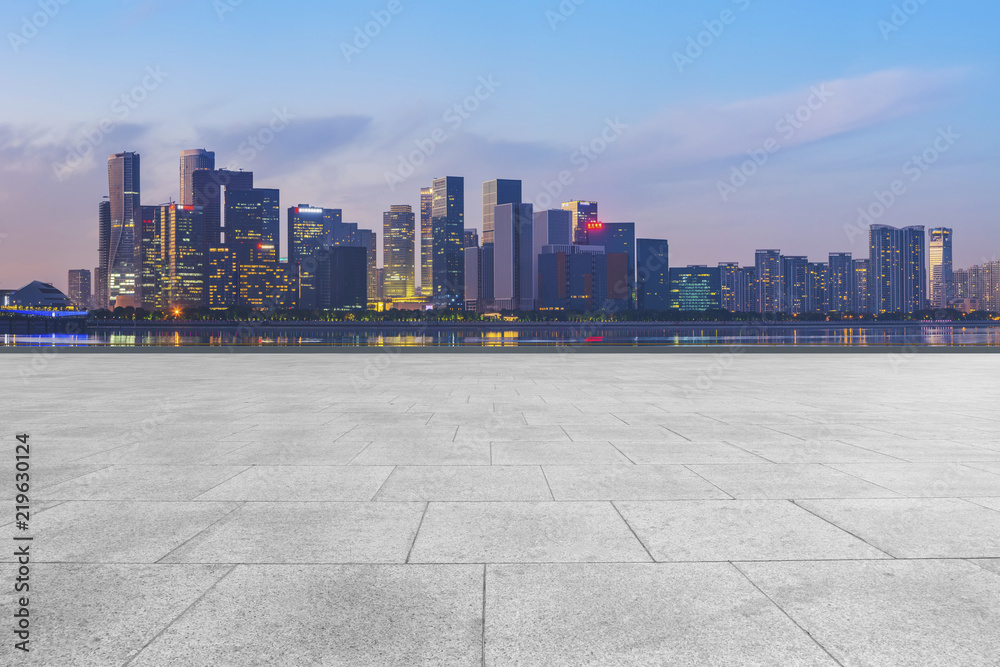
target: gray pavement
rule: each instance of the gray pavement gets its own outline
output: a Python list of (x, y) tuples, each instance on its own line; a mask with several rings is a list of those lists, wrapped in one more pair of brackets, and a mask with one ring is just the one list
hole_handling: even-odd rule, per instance
[(0, 621), (0, 664), (126, 666), (360, 665), (829, 666), (996, 667), (1000, 658), (1000, 358), (992, 355), (572, 355), (400, 355), (390, 352), (346, 355), (0, 355), (3, 502), (0, 601), (6, 611), (15, 607), (14, 508), (14, 434), (31, 435), (31, 654), (14, 651), (12, 614)]

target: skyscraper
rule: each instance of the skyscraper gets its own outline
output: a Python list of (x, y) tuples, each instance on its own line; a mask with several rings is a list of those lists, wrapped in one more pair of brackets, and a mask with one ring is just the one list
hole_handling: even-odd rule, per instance
[(479, 240), (479, 235), (476, 229), (467, 228), (465, 229), (463, 246), (464, 248), (473, 247), (477, 247), (480, 245)]
[(929, 271), (930, 281), (930, 305), (934, 308), (943, 309), (948, 307), (950, 299), (954, 296), (952, 292), (953, 270), (953, 230), (949, 228), (931, 228), (930, 233), (929, 255), (930, 265)]
[(558, 209), (534, 212), (533, 217), (531, 261), (532, 265), (531, 277), (532, 283), (532, 297), (537, 304), (539, 297), (539, 270), (538, 265), (539, 257), (545, 245), (568, 245), (572, 243), (572, 218), (570, 212)]
[(636, 301), (638, 310), (657, 311), (664, 311), (669, 309), (670, 305), (669, 243), (664, 239), (637, 239), (637, 250)]
[(626, 277), (624, 286), (610, 286), (608, 292), (608, 298), (617, 299), (619, 294), (624, 292), (625, 308), (634, 308), (635, 273), (636, 259), (635, 232), (635, 223), (611, 223), (591, 222), (587, 224), (586, 235), (589, 245), (596, 246), (603, 246), (609, 258), (609, 264), (608, 273), (610, 282), (614, 272), (611, 255), (622, 253), (626, 255), (625, 265)]
[(534, 250), (533, 232), (534, 224), (533, 206), (529, 204), (505, 204), (496, 206), (494, 217), (494, 299), (497, 308), (503, 310), (533, 310), (535, 306), (535, 296), (537, 292), (537, 277), (533, 275), (536, 265), (533, 258)]
[(195, 171), (202, 170), (207, 170), (211, 171), (215, 169), (215, 153), (201, 149), (181, 150), (180, 157), (180, 204), (185, 205), (195, 205), (194, 184), (193, 176)]
[(438, 307), (464, 308), (464, 265), (463, 254), (464, 232), (464, 177), (442, 177), (433, 180), (432, 218), (433, 262), (432, 269), (433, 301)]
[(226, 244), (236, 249), (241, 262), (245, 262), (250, 251), (257, 250), (260, 245), (272, 247), (273, 261), (277, 261), (280, 256), (279, 235), (280, 216), (279, 211), (279, 191), (275, 189), (264, 189), (236, 190), (227, 188), (225, 192), (226, 222)]
[(800, 314), (807, 311), (807, 298), (809, 265), (808, 258), (804, 256), (781, 256), (781, 273), (778, 311), (789, 314)]
[(386, 299), (409, 299), (415, 295), (415, 272), (414, 259), (415, 237), (415, 217), (412, 207), (408, 205), (392, 205), (389, 212), (383, 213), (383, 267), (384, 293)]
[(756, 263), (755, 263), (757, 303), (756, 309), (757, 313), (779, 313), (781, 298), (781, 257), (779, 249), (756, 250)]
[(99, 232), (98, 265), (95, 269), (94, 278), (95, 283), (94, 306), (98, 309), (106, 309), (110, 307), (109, 275), (108, 274), (110, 259), (111, 231), (111, 206), (110, 201), (102, 201), (99, 205)]
[(321, 208), (306, 205), (288, 208), (287, 219), (288, 237), (288, 264), (299, 266), (300, 288), (299, 307), (308, 310), (316, 309), (316, 278), (320, 253), (325, 246), (332, 243), (338, 226), (342, 223), (342, 210)]
[(827, 283), (827, 291), (828, 311), (834, 313), (843, 313), (854, 312), (855, 275), (852, 257), (852, 253), (831, 253), (829, 257)]
[(379, 286), (377, 270), (377, 252), (378, 248), (376, 231), (366, 229), (359, 229), (360, 238), (359, 242), (362, 247), (366, 248), (367, 252), (367, 270), (366, 274), (367, 296), (367, 302), (372, 303), (382, 300), (379, 295), (380, 290)]
[(141, 226), (140, 182), (140, 156), (132, 151), (110, 155), (108, 162), (110, 205), (110, 239), (108, 265), (109, 301), (115, 305), (130, 306), (139, 306), (136, 300), (139, 241), (136, 229)]
[(78, 308), (85, 309), (90, 309), (92, 300), (91, 291), (91, 271), (86, 269), (70, 270), (68, 273), (68, 296)]
[(522, 204), (522, 182), (518, 180), (497, 179), (483, 183), (483, 213), (482, 240), (483, 244), (494, 243), (494, 210), (496, 206), (507, 204)]
[(160, 242), (163, 248), (162, 301), (163, 307), (173, 308), (182, 307), (200, 307), (207, 304), (205, 253), (203, 241), (204, 212), (200, 207), (171, 204), (159, 207), (160, 224), (162, 231)]
[(251, 190), (254, 186), (254, 172), (240, 171), (198, 169), (191, 173), (193, 205), (203, 207), (205, 219), (205, 229), (204, 233), (206, 246), (219, 245), (222, 241), (223, 226), (222, 221), (222, 206), (225, 192), (236, 190)]
[(871, 274), (870, 278), (871, 306), (875, 314), (894, 313), (901, 311), (903, 301), (901, 285), (902, 277), (900, 262), (901, 235), (898, 229), (884, 225), (872, 225), (870, 229), (870, 262)]
[(722, 308), (731, 312), (739, 312), (738, 299), (738, 292), (740, 276), (740, 268), (738, 263), (734, 262), (719, 262), (720, 280), (720, 303)]
[(927, 236), (924, 226), (911, 226), (900, 229), (902, 245), (900, 255), (900, 266), (902, 271), (903, 309), (904, 313), (913, 313), (923, 310), (927, 307)]
[(803, 312), (808, 313), (818, 313), (825, 314), (829, 311), (828, 298), (828, 282), (829, 264), (820, 262), (809, 262), (807, 272), (806, 295)]
[(160, 207), (142, 205), (141, 225), (138, 262), (139, 266), (138, 274), (141, 299), (140, 305), (147, 311), (152, 311), (163, 307), (161, 296), (161, 284), (164, 266), (163, 261), (162, 230), (158, 222), (157, 213)]
[(579, 245), (588, 245), (588, 225), (594, 224), (599, 222), (597, 202), (577, 201), (562, 203), (562, 209), (570, 211), (573, 217), (573, 243)]
[(738, 280), (736, 288), (736, 302), (737, 308), (736, 312), (757, 312), (758, 306), (757, 288), (758, 286), (756, 267), (753, 266), (749, 267), (739, 267)]
[(852, 304), (851, 309), (854, 313), (861, 314), (870, 314), (874, 312), (874, 308), (872, 290), (872, 280), (871, 259), (855, 259), (853, 262), (853, 285)]
[(423, 297), (429, 299), (433, 296), (433, 233), (432, 220), (433, 198), (433, 187), (421, 188), (420, 227), (420, 290)]

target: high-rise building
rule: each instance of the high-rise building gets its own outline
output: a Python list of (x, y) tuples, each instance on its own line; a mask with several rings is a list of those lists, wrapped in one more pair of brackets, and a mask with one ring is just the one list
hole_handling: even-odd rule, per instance
[(712, 268), (705, 266), (696, 265), (682, 268), (670, 268), (671, 284), (671, 308), (685, 312), (694, 312), (712, 310), (721, 308), (720, 294), (721, 290), (721, 284), (720, 271), (718, 267)]
[(954, 269), (950, 292), (955, 299), (964, 299), (971, 298), (972, 291), (970, 287), (970, 273), (968, 269)]
[(851, 253), (831, 253), (829, 257), (827, 281), (827, 290), (828, 312), (840, 314), (854, 312), (855, 274)]
[(720, 301), (722, 309), (732, 312), (739, 312), (738, 295), (740, 276), (740, 268), (738, 263), (734, 262), (720, 262), (718, 266), (720, 273)]
[(223, 245), (209, 246), (206, 273), (206, 305), (213, 310), (224, 310), (237, 305), (239, 298), (238, 263), (236, 249)]
[(829, 311), (828, 298), (828, 279), (829, 267), (828, 263), (814, 262), (808, 262), (807, 274), (806, 295), (803, 312), (808, 313), (820, 313), (824, 314)]
[(870, 229), (870, 264), (871, 272), (870, 279), (871, 307), (875, 314), (893, 313), (900, 312), (903, 306), (902, 285), (902, 271), (900, 263), (901, 235), (898, 229), (884, 225), (872, 225)]
[(477, 246), (467, 246), (464, 250), (464, 273), (465, 287), (464, 291), (465, 301), (464, 309), (473, 312), (481, 312), (480, 308), (483, 303), (481, 298), (482, 292), (482, 250)]
[(280, 257), (279, 234), (280, 217), (279, 210), (279, 191), (275, 189), (261, 189), (237, 190), (226, 187), (225, 196), (226, 245), (236, 249), (241, 262), (246, 262), (248, 253), (262, 246), (273, 248), (275, 262)]
[(342, 221), (342, 211), (338, 209), (328, 209), (307, 205), (288, 208), (287, 218), (288, 242), (288, 264), (299, 266), (300, 286), (299, 308), (310, 310), (316, 309), (316, 273), (318, 269), (319, 255), (324, 247), (331, 244)]
[(854, 259), (853, 264), (853, 279), (852, 312), (859, 314), (873, 314), (875, 307), (873, 301), (871, 259)]
[(423, 297), (430, 299), (433, 295), (433, 230), (432, 221), (433, 199), (433, 187), (421, 188), (420, 225), (420, 290)]
[(387, 300), (398, 299), (409, 299), (415, 296), (415, 272), (414, 259), (415, 237), (415, 216), (411, 205), (392, 205), (389, 212), (383, 213), (383, 245), (384, 293)]
[(159, 288), (162, 307), (169, 308), (200, 307), (207, 305), (205, 251), (203, 240), (204, 211), (200, 207), (171, 204), (160, 207), (156, 222), (160, 230), (162, 269)]
[(927, 281), (926, 235), (924, 226), (915, 226), (898, 229), (884, 225), (872, 225), (870, 229), (870, 246), (872, 306), (876, 313), (913, 313), (926, 308)]
[(610, 280), (615, 272), (614, 268), (618, 262), (610, 256), (619, 253), (626, 255), (625, 265), (626, 277), (624, 286), (617, 286), (609, 287), (608, 299), (619, 299), (614, 295), (621, 294), (624, 290), (625, 308), (632, 309), (634, 304), (636, 254), (635, 237), (635, 223), (610, 223), (592, 222), (587, 224), (586, 232), (589, 246), (603, 246), (609, 258), (608, 272)]
[(953, 230), (949, 228), (930, 228), (929, 259), (930, 297), (930, 304), (933, 308), (942, 309), (947, 308), (953, 295), (952, 289), (953, 275)]
[(901, 229), (902, 245), (900, 255), (900, 264), (902, 272), (903, 302), (903, 312), (908, 313), (914, 313), (927, 308), (927, 238), (925, 226), (911, 226)]
[(464, 248), (473, 247), (479, 247), (479, 235), (477, 231), (478, 230), (466, 228), (464, 235), (464, 241), (463, 246)]
[(194, 172), (201, 170), (213, 171), (215, 167), (215, 153), (203, 149), (181, 150), (180, 157), (180, 205), (196, 205), (195, 198)]
[(379, 294), (380, 289), (378, 280), (377, 269), (377, 254), (378, 250), (377, 235), (375, 231), (367, 229), (359, 229), (360, 245), (367, 250), (367, 270), (366, 274), (367, 294), (367, 299), (368, 303), (374, 303), (382, 300)]
[(772, 249), (756, 250), (756, 260), (755, 264), (757, 303), (755, 312), (762, 313), (776, 313), (780, 311), (781, 301), (782, 269), (780, 251)]
[(482, 240), (484, 244), (494, 243), (494, 210), (496, 206), (507, 204), (522, 204), (522, 182), (518, 180), (497, 179), (483, 183), (483, 211)]
[(588, 238), (588, 233), (589, 225), (599, 222), (597, 202), (577, 201), (562, 203), (562, 209), (569, 211), (573, 217), (573, 244), (586, 245), (589, 243)]
[(323, 310), (365, 310), (367, 306), (368, 283), (367, 278), (368, 252), (363, 246), (331, 246), (323, 253), (318, 275), (318, 307)]
[(205, 219), (205, 241), (207, 247), (222, 244), (223, 224), (222, 211), (225, 192), (239, 190), (251, 190), (254, 186), (254, 172), (242, 171), (197, 169), (191, 173), (192, 191), (192, 205), (203, 207)]
[(138, 153), (126, 152), (109, 156), (108, 163), (110, 202), (110, 236), (108, 265), (109, 301), (116, 306), (131, 306), (136, 307), (141, 305), (141, 293), (137, 299), (138, 264), (139, 246), (141, 239), (137, 232), (141, 224), (140, 183), (140, 157)]
[(504, 204), (496, 206), (494, 214), (494, 299), (495, 307), (501, 310), (533, 310), (535, 306), (535, 297), (538, 279), (532, 275), (535, 269), (533, 232), (534, 228), (533, 206), (529, 204)]
[(544, 246), (539, 259), (539, 300), (536, 307), (541, 310), (592, 312), (605, 309), (607, 298), (607, 257), (600, 247), (565, 244)]
[(463, 254), (464, 232), (464, 177), (442, 177), (433, 180), (432, 220), (433, 256), (432, 265), (433, 301), (437, 307), (464, 308), (464, 265)]
[(807, 311), (807, 297), (809, 266), (808, 258), (804, 256), (781, 256), (781, 272), (779, 304), (779, 312), (790, 314), (800, 314)]
[(758, 301), (757, 290), (758, 284), (756, 267), (739, 267), (736, 297), (737, 308), (736, 312), (757, 312), (758, 306)]
[(670, 303), (669, 242), (664, 239), (637, 239), (636, 305), (638, 310), (653, 311), (664, 311), (669, 309)]
[(91, 288), (91, 271), (86, 269), (80, 269), (78, 270), (69, 270), (68, 275), (68, 295), (76, 307), (85, 310), (89, 309), (92, 303)]
[(110, 302), (109, 277), (108, 273), (110, 260), (111, 232), (111, 206), (110, 201), (102, 201), (99, 205), (99, 232), (98, 265), (95, 269), (94, 276), (95, 287), (94, 306), (98, 309), (107, 309), (111, 307)]
[(548, 210), (535, 212), (533, 218), (531, 262), (532, 298), (537, 302), (539, 298), (539, 279), (538, 258), (543, 251), (543, 247), (549, 245), (568, 245), (572, 243), (572, 218), (570, 212), (559, 209)]
[(164, 268), (162, 238), (162, 229), (158, 215), (161, 207), (144, 205), (141, 208), (141, 224), (138, 234), (140, 238), (139, 246), (138, 265), (139, 289), (136, 293), (141, 294), (141, 306), (148, 311), (153, 311), (164, 307), (161, 296), (161, 284)]

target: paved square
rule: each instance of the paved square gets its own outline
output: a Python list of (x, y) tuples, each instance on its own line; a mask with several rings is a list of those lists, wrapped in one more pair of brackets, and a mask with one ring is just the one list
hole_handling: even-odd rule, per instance
[[(81, 355), (57, 351), (38, 365), (31, 354), (0, 355), (1, 433), (31, 435), (31, 660), (13, 650), (8, 616), (0, 664), (136, 667), (223, 665), (689, 666), (976, 667), (1000, 663), (1000, 355), (744, 354), (723, 369), (714, 354), (489, 354), (406, 353)], [(15, 537), (12, 446), (0, 462), (0, 534)], [(0, 605), (14, 609), (15, 552), (6, 546), (0, 558)]]

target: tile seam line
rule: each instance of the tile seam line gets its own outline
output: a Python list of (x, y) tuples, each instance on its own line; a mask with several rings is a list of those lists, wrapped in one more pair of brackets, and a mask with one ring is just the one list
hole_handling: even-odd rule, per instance
[(237, 472), (232, 475), (193, 497), (188, 500), (191, 502), (198, 502), (197, 499), (201, 497), (222, 485), (232, 480), (255, 467), (260, 467), (255, 465), (246, 465), (244, 469)]
[(810, 638), (828, 657), (841, 667), (845, 665), (833, 655), (822, 643), (800, 624), (782, 607), (753, 581), (748, 574), (741, 569), (735, 562), (728, 563), (749, 583), (791, 622)]
[(810, 509), (802, 505), (796, 500), (789, 500), (789, 502), (810, 514), (839, 530), (859, 540), (874, 549), (884, 554), (893, 560), (898, 560), (896, 556), (883, 549), (878, 547), (851, 531), (839, 525)]
[(430, 502), (426, 501), (422, 514), (406, 557), (403, 564), (409, 564), (418, 539), (419, 535), (421, 529), (427, 513), (429, 509)]
[(246, 503), (237, 501), (234, 508), (206, 526), (174, 548), (169, 551), (154, 562), (154, 564), (163, 564), (162, 561), (169, 556), (185, 546), (193, 540), (221, 522), (243, 507)]
[(626, 526), (646, 552), (652, 563), (657, 563), (656, 559), (645, 544), (638, 535), (635, 530), (624, 516), (615, 501), (610, 501), (610, 503)]
[(190, 604), (160, 630), (136, 652), (132, 656), (122, 663), (122, 667), (127, 667), (131, 664), (151, 645), (169, 629), (212, 591), (240, 565), (234, 563), (230, 568)]
[[(847, 471), (835, 467), (833, 466), (868, 465), (873, 465), (865, 463), (852, 464), (834, 463), (821, 463), (813, 465), (823, 466), (833, 471), (844, 474), (870, 485), (877, 487), (902, 498), (907, 497), (906, 494), (899, 492), (880, 484), (876, 483)], [(897, 464), (884, 464), (887, 465), (899, 465)]]
[(696, 470), (692, 468), (692, 464), (685, 464), (681, 466), (704, 481), (720, 492), (729, 497), (730, 500), (737, 500), (737, 498), (723, 489), (707, 478), (702, 475)]

